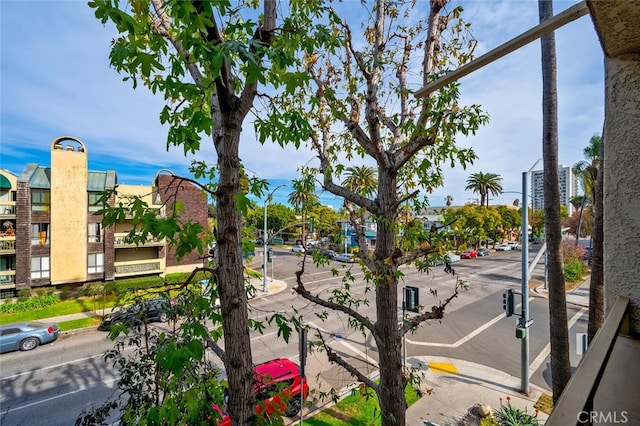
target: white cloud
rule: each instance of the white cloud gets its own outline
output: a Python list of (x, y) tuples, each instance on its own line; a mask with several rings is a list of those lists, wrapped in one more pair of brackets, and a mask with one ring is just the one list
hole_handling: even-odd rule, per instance
[[(141, 86), (135, 91), (109, 65), (108, 52), (115, 31), (110, 25), (102, 26), (85, 2), (9, 2), (2, 2), (2, 99), (1, 126), (2, 166), (19, 173), (28, 162), (49, 163), (49, 145), (54, 138), (63, 135), (77, 136), (87, 144), (90, 156), (90, 168), (95, 164), (117, 170), (122, 183), (148, 183), (156, 170), (165, 167), (184, 174), (193, 156), (185, 157), (181, 148), (166, 149), (166, 129), (158, 123), (163, 101)], [(442, 205), (446, 195), (453, 195), (456, 204), (476, 196), (464, 190), (468, 174), (479, 171), (496, 173), (502, 176), (505, 190), (520, 190), (521, 174), (542, 156), (540, 42), (535, 42), (461, 80), (461, 92), (464, 103), (480, 103), (491, 117), (490, 123), (481, 129), (476, 136), (460, 140), (461, 145), (473, 147), (480, 158), (466, 170), (447, 170), (445, 186), (433, 194), (431, 205)], [(557, 48), (560, 139), (559, 159), (561, 163), (570, 165), (582, 159), (582, 150), (593, 134), (602, 132), (604, 94), (602, 51), (589, 17), (584, 17), (556, 31)], [(502, 0), (493, 2), (479, 1), (464, 1), (466, 20), (472, 22), (474, 35), (479, 42), (476, 55), (480, 55), (536, 25), (538, 21), (537, 1)], [(259, 144), (253, 134), (253, 124), (248, 120), (244, 123), (240, 155), (248, 169), (265, 178), (289, 180), (296, 177), (298, 168), (305, 163), (316, 164), (313, 154), (306, 149), (283, 148), (273, 143)], [(198, 158), (213, 164), (216, 159), (211, 140), (204, 138)], [(571, 2), (555, 1), (556, 14), (570, 6)], [(428, 11), (425, 0), (415, 10)], [(514, 200), (511, 194), (504, 197), (506, 203)]]

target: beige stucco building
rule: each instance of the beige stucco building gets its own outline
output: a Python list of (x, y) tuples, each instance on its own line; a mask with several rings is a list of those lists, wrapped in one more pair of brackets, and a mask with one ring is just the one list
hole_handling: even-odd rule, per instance
[(133, 227), (131, 218), (127, 217), (113, 226), (103, 226), (100, 211), (103, 192), (116, 189), (107, 200), (107, 204), (126, 203), (135, 196), (139, 197), (161, 216), (177, 201), (186, 207), (179, 219), (199, 222), (205, 232), (208, 227), (207, 220), (208, 202), (201, 189), (166, 172), (157, 173), (150, 185), (118, 185), (116, 171), (90, 171), (88, 167), (88, 149), (82, 141), (65, 135), (51, 142), (51, 167), (29, 163), (19, 176), (4, 170), (0, 172), (0, 219), (6, 224), (0, 237), (0, 291), (10, 296), (17, 289), (111, 280), (135, 276), (193, 270), (194, 266), (203, 266), (203, 258), (196, 252), (179, 260), (165, 239), (149, 239), (134, 242), (127, 236)]

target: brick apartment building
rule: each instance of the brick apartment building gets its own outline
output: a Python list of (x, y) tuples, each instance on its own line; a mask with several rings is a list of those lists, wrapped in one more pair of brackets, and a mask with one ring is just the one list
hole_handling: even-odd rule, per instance
[(116, 172), (112, 170), (99, 172), (88, 170), (88, 153), (85, 144), (71, 136), (54, 139), (51, 145), (51, 167), (29, 163), (19, 176), (5, 170), (0, 170), (0, 266), (0, 291), (7, 296), (22, 288), (32, 288), (99, 281), (108, 281), (120, 278), (191, 270), (203, 262), (198, 253), (193, 253), (178, 261), (172, 248), (163, 240), (148, 240), (138, 245), (128, 242), (127, 235), (132, 228), (131, 218), (127, 218), (114, 226), (102, 227), (102, 216), (95, 213), (101, 208), (95, 204), (103, 190), (117, 188), (117, 194), (109, 200), (110, 206), (138, 195), (161, 216), (177, 202), (181, 202), (186, 210), (180, 214), (180, 221), (191, 220), (200, 223), (207, 230), (207, 198), (200, 189), (167, 173), (158, 172), (150, 185), (118, 185)]

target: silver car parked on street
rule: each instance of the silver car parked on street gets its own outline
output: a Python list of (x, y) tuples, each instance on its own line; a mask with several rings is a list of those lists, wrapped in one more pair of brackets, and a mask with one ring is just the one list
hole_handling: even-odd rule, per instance
[(37, 348), (41, 344), (49, 343), (57, 339), (60, 331), (59, 326), (55, 323), (45, 323), (35, 321), (31, 322), (25, 322), (0, 325), (0, 353), (18, 350), (27, 351)]

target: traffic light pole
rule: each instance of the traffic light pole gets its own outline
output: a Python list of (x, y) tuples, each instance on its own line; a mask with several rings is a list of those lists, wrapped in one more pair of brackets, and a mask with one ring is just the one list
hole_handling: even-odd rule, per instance
[(529, 369), (529, 351), (530, 353), (529, 330), (531, 323), (529, 317), (529, 293), (528, 284), (529, 280), (528, 249), (528, 177), (540, 160), (540, 158), (527, 172), (523, 172), (522, 177), (522, 199), (524, 204), (522, 210), (522, 222), (521, 226), (522, 232), (521, 236), (522, 244), (522, 259), (521, 270), (522, 284), (521, 288), (522, 296), (522, 302), (521, 306), (522, 312), (519, 326), (524, 329), (521, 330), (523, 334), (521, 341), (521, 392), (528, 396), (530, 392)]

